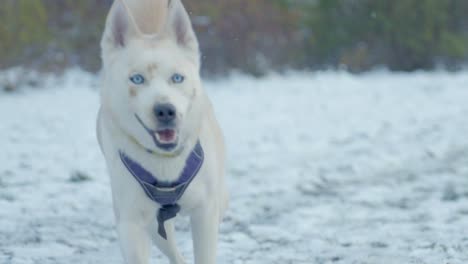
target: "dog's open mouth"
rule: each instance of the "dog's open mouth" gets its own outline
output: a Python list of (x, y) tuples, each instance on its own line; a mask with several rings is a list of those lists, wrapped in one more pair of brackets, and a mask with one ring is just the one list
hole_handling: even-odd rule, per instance
[(156, 140), (160, 143), (165, 145), (168, 144), (175, 144), (177, 141), (177, 131), (173, 129), (162, 129), (164, 130), (159, 130), (154, 133)]
[(138, 121), (142, 126), (152, 137), (156, 146), (166, 151), (171, 151), (177, 147), (179, 138), (178, 137), (178, 133), (176, 129), (170, 128), (166, 128), (157, 130), (153, 130), (146, 126), (144, 122), (140, 119), (138, 115), (134, 115)]

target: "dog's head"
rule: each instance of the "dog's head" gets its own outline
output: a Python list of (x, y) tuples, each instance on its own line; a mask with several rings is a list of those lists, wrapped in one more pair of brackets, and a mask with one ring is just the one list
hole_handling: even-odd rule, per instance
[(119, 126), (128, 135), (137, 140), (139, 144), (152, 151), (162, 153), (173, 153), (182, 148), (185, 142), (198, 136), (199, 125), (201, 118), (203, 99), (199, 74), (200, 62), (200, 55), (197, 40), (188, 15), (180, 0), (115, 0), (107, 19), (106, 27), (102, 41), (103, 75), (102, 103), (104, 108), (111, 112)]

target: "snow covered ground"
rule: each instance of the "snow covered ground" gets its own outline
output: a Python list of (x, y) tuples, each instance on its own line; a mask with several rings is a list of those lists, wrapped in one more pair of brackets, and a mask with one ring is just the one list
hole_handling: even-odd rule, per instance
[[(468, 73), (430, 73), (396, 74), (377, 72), (356, 76), (345, 73), (322, 72), (318, 73), (292, 73), (285, 76), (272, 76), (259, 80), (238, 76), (225, 80), (207, 82), (206, 87), (214, 103), (228, 143), (229, 155), (227, 175), (231, 193), (231, 207), (222, 226), (219, 248), (219, 263), (250, 263), (254, 264), (289, 263), (347, 263), (391, 264), (412, 263), (449, 264), (468, 263)], [(96, 81), (93, 76), (77, 71), (71, 71), (59, 81), (44, 81), (42, 89), (25, 88), (13, 93), (0, 93), (0, 264), (69, 264), (122, 263), (114, 229), (108, 176), (95, 139), (94, 126), (98, 103)], [(180, 219), (177, 223), (180, 246), (189, 263), (192, 263), (188, 220)], [(152, 263), (168, 263), (155, 248)]]

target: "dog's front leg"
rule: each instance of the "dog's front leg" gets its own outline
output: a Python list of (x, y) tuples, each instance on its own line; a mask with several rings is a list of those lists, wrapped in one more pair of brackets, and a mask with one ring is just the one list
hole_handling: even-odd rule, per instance
[(213, 202), (194, 211), (191, 217), (191, 221), (193, 244), (195, 259), (195, 264), (216, 264), (218, 230), (219, 232), (219, 209)]
[(126, 264), (148, 264), (150, 255), (150, 247), (151, 241), (148, 233), (146, 229), (142, 226), (134, 223), (126, 222), (118, 223), (118, 229), (120, 244), (124, 257)]

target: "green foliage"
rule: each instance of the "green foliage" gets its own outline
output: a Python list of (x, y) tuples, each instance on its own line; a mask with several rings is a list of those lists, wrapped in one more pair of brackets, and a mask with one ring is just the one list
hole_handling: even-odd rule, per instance
[(453, 15), (456, 10), (467, 10), (468, 5), (461, 0), (396, 0), (392, 1), (382, 0), (319, 0), (313, 4), (307, 5), (307, 13), (303, 15), (305, 23), (312, 33), (308, 38), (308, 43), (311, 56), (321, 63), (336, 65), (345, 64), (352, 70), (364, 70), (376, 65), (388, 65), (391, 69), (402, 70), (424, 69), (433, 67), (439, 60), (466, 59), (468, 54), (467, 30), (456, 26), (467, 22), (466, 17)]
[(0, 6), (0, 55), (2, 59), (0, 66), (14, 60), (23, 62), (27, 57), (32, 56), (40, 52), (42, 46), (50, 37), (47, 25), (48, 14), (42, 2), (38, 1), (22, 0), (3, 0)]

